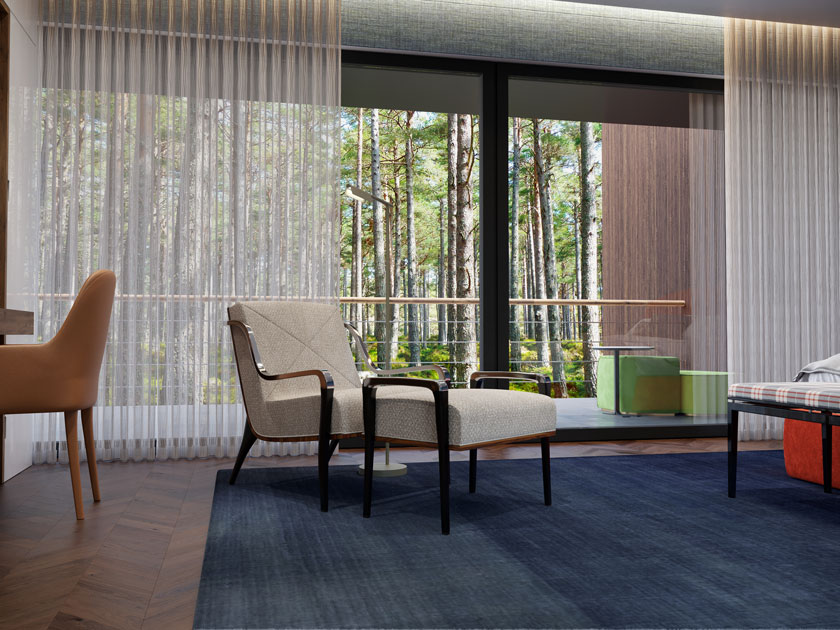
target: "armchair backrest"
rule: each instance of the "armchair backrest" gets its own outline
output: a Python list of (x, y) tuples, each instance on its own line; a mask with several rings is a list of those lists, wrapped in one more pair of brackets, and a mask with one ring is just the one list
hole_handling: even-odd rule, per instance
[[(236, 303), (228, 309), (230, 319), (239, 321), (252, 328), (262, 364), (269, 374), (295, 372), (313, 369), (330, 371), (336, 389), (362, 387), (339, 309), (336, 305), (295, 301), (272, 302), (268, 301), (249, 301)], [(316, 378), (304, 378), (276, 381), (268, 381), (260, 378), (253, 366), (247, 338), (239, 329), (231, 328), (243, 393), (249, 407), (262, 401), (285, 394), (319, 391), (319, 384)]]

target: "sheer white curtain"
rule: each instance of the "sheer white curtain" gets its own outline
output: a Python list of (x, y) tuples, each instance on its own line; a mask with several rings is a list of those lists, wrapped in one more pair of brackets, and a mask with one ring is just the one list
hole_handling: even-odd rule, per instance
[[(38, 335), (47, 340), (56, 332), (85, 276), (97, 268), (113, 268), (119, 280), (95, 415), (98, 456), (106, 460), (235, 455), (244, 421), (225, 310), (236, 299), (317, 299), (337, 302), (338, 254), (340, 18), (337, 0), (53, 0), (45, 2), (40, 33), (42, 53), (41, 227)], [(41, 416), (36, 423), (35, 462), (55, 461), (57, 442), (64, 438), (55, 416)], [(309, 451), (310, 445), (283, 446), (260, 442), (255, 454)]]
[[(724, 107), (722, 95), (695, 93), (689, 96), (690, 129), (688, 133), (688, 178), (690, 205), (689, 240), (689, 269), (691, 322), (685, 340), (689, 344), (692, 370), (727, 371), (726, 342), (726, 292), (724, 152)], [(694, 392), (695, 397), (705, 397), (705, 393), (699, 389)]]
[[(840, 239), (840, 157), (837, 150), (840, 133), (840, 29), (728, 19), (725, 26), (725, 70), (728, 303), (729, 364), (736, 380), (791, 380), (802, 365), (840, 352), (840, 265), (837, 258)], [(742, 424), (742, 439), (781, 438), (781, 422), (769, 418), (751, 417)]]

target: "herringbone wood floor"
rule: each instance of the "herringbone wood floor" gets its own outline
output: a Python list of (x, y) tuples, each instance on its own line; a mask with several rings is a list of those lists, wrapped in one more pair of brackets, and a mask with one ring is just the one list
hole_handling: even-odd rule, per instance
[[(103, 630), (129, 628), (191, 629), (209, 518), (216, 470), (232, 466), (231, 459), (163, 462), (98, 464), (103, 501), (93, 505), (83, 467), (86, 520), (75, 521), (69, 474), (66, 466), (45, 465), (32, 467), (0, 487), (0, 628), (82, 628)], [(724, 439), (692, 439), (553, 444), (552, 457), (563, 457), (720, 451), (726, 448)], [(539, 457), (539, 446), (488, 447), (478, 452), (481, 459)], [(251, 460), (245, 466), (290, 466), (315, 465), (315, 457), (277, 457)], [(427, 449), (398, 449), (396, 460), (407, 462), (436, 460), (436, 453)], [(346, 451), (333, 457), (335, 465), (361, 462), (361, 452)], [(741, 445), (743, 449), (781, 448), (780, 442), (748, 442)], [(468, 454), (452, 452), (453, 459), (466, 459)]]

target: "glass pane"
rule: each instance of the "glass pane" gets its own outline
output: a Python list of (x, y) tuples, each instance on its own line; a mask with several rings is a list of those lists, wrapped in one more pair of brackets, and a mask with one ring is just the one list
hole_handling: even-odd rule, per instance
[[(592, 346), (597, 344), (601, 334), (600, 307), (557, 303), (561, 300), (598, 299), (601, 295), (601, 125), (596, 123), (535, 119), (511, 118), (510, 122), (511, 254), (510, 359), (511, 369), (544, 373), (551, 376), (557, 397), (593, 396), (594, 388)], [(528, 389), (533, 387), (522, 383), (521, 388)]]
[[(720, 96), (686, 95), (686, 126), (674, 127), (512, 117), (509, 124), (511, 265), (510, 344), (511, 368), (551, 375), (556, 397), (589, 398), (574, 409), (597, 418), (598, 410), (613, 412), (617, 407), (624, 413), (647, 416), (690, 416), (678, 422), (715, 422), (725, 411), (727, 381), (725, 319), (725, 278), (723, 172), (723, 135), (717, 114)], [(619, 379), (616, 384), (613, 351), (597, 351), (603, 346), (638, 346), (621, 352)]]
[[(478, 365), (478, 269), (479, 169), (478, 116), (388, 109), (343, 108), (342, 143), (342, 177), (344, 186), (353, 186), (386, 201), (388, 205), (346, 197), (342, 207), (342, 262), (341, 293), (344, 318), (356, 326), (368, 345), (372, 359), (382, 368), (434, 363), (448, 368), (456, 385), (464, 385)], [(387, 315), (386, 294), (392, 314)]]

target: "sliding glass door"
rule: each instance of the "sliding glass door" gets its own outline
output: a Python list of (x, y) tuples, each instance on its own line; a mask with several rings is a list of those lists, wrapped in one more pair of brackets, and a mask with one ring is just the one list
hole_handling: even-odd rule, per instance
[[(646, 414), (675, 413), (717, 420), (725, 404), (726, 371), (724, 218), (721, 97), (717, 95), (515, 78), (509, 82), (509, 123), (510, 367), (551, 374), (557, 397), (590, 398), (593, 412), (599, 389), (599, 346), (641, 346), (653, 349), (632, 351), (633, 355), (660, 358), (638, 361), (650, 374), (640, 377), (659, 388), (661, 401), (634, 407), (629, 393), (626, 411)], [(600, 391), (613, 390), (613, 373), (606, 374)], [(596, 403), (605, 408), (603, 396)]]

